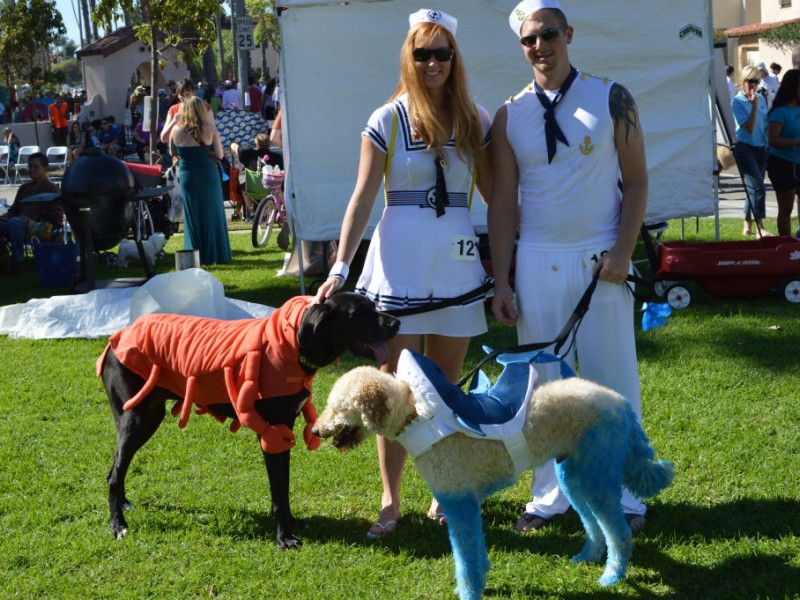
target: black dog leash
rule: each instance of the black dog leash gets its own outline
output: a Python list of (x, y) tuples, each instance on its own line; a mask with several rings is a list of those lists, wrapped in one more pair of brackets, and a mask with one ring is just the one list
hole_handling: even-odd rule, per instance
[[(597, 286), (599, 278), (599, 270), (594, 273), (591, 283), (587, 287), (568, 320), (558, 335), (553, 340), (545, 342), (538, 342), (508, 347), (494, 350), (479, 361), (477, 365), (456, 383), (461, 388), (483, 365), (501, 354), (515, 354), (541, 350), (554, 344), (554, 355), (562, 356), (561, 349), (567, 341), (571, 337), (568, 345), (563, 353), (564, 356), (568, 354), (574, 344), (578, 329), (589, 307), (592, 296)], [(637, 299), (641, 298), (627, 282), (651, 288), (649, 282), (636, 275), (628, 275), (626, 279), (626, 286)]]
[(483, 296), (494, 287), (494, 279), (487, 277), (487, 281), (480, 286), (462, 295), (444, 300), (430, 303), (414, 307), (382, 311), (392, 316), (397, 317), (413, 315), (433, 311), (452, 306), (459, 305)]

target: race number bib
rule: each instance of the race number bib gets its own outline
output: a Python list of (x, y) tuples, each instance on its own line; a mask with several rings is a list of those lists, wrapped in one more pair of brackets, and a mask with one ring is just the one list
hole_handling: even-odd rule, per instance
[(458, 235), (451, 236), (450, 255), (451, 260), (470, 261), (477, 261), (479, 258), (478, 241), (477, 237)]
[(609, 251), (607, 250), (592, 250), (584, 253), (582, 259), (583, 267), (593, 270), (602, 257)]

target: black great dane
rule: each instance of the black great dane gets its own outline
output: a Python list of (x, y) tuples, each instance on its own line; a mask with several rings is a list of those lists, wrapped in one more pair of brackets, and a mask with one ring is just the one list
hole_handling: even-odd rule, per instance
[(291, 299), (267, 318), (227, 321), (177, 315), (147, 315), (113, 335), (97, 366), (97, 374), (102, 378), (115, 421), (117, 441), (113, 464), (107, 478), (109, 489), (110, 527), (115, 538), (125, 537), (128, 527), (122, 509), (129, 506), (125, 490), (125, 477), (134, 455), (152, 436), (164, 420), (167, 400), (177, 400), (171, 412), (180, 416), (179, 426), (185, 426), (194, 407), (198, 413), (208, 413), (221, 421), (233, 418), (232, 432), (242, 425), (257, 432), (269, 479), (273, 513), (277, 526), (277, 545), (282, 549), (291, 549), (300, 543), (294, 532), (307, 524), (293, 517), (289, 501), (290, 449), (295, 443), (292, 431), (297, 416), (301, 411), (307, 422), (303, 436), (309, 449), (317, 448), (319, 440), (311, 431), (317, 415), (310, 400), (311, 381), (317, 368), (328, 365), (348, 349), (358, 356), (384, 363), (389, 358), (385, 342), (397, 333), (400, 321), (389, 315), (376, 311), (371, 301), (358, 294), (342, 292), (319, 304), (311, 304), (311, 296)]

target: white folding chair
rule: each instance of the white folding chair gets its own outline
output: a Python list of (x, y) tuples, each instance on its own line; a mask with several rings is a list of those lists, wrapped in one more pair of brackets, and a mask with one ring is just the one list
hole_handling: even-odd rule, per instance
[(9, 170), (10, 150), (7, 145), (2, 145), (4, 146), (0, 146), (0, 166), (3, 170), (4, 180), (4, 184), (9, 184)]
[(65, 169), (66, 170), (68, 149), (66, 146), (53, 146), (47, 149), (46, 154), (48, 161), (48, 172), (53, 171), (59, 171), (62, 176)]
[(35, 153), (40, 152), (40, 148), (36, 144), (31, 146), (23, 146), (19, 149), (16, 163), (15, 164), (15, 169), (14, 184), (18, 183), (20, 170), (27, 172), (28, 168), (28, 161), (30, 156)]

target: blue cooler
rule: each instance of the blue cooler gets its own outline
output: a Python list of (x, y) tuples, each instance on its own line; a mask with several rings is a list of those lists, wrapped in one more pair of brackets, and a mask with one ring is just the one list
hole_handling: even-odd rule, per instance
[(68, 287), (79, 272), (78, 247), (76, 243), (47, 242), (32, 244), (34, 258), (40, 285), (45, 288)]

